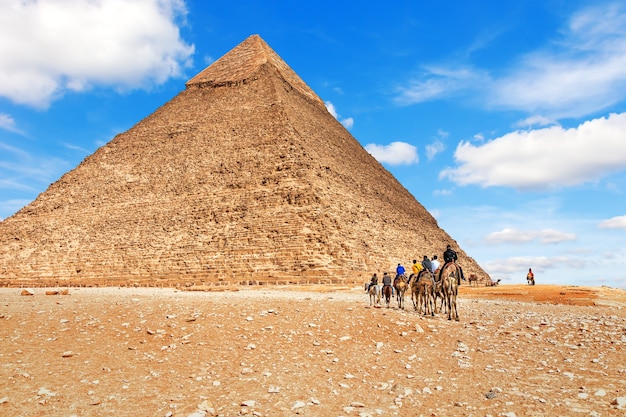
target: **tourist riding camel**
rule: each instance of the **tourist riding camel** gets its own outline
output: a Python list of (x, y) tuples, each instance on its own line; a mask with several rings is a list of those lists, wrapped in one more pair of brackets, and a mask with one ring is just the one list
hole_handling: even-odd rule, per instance
[(378, 278), (376, 273), (375, 272), (371, 278), (370, 282), (368, 285), (366, 292), (369, 292), (370, 288), (375, 285), (378, 285)]
[[(444, 268), (446, 264), (447, 264), (454, 261), (455, 265), (458, 258), (456, 253), (451, 247), (451, 245), (447, 245), (447, 247), (443, 254), (444, 261), (444, 265), (442, 266), (438, 275), (439, 275), (438, 279), (441, 280), (441, 272)], [(462, 269), (460, 265), (457, 264), (458, 267), (460, 272), (461, 277), (460, 278), (464, 281), (466, 280)]]

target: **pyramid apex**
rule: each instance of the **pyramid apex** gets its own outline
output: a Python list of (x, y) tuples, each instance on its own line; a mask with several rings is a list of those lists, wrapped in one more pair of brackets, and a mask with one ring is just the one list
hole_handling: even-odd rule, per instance
[(187, 88), (207, 86), (211, 87), (236, 84), (251, 78), (255, 75), (263, 65), (272, 65), (294, 89), (323, 105), (323, 101), (314, 92), (258, 34), (253, 34), (185, 83)]

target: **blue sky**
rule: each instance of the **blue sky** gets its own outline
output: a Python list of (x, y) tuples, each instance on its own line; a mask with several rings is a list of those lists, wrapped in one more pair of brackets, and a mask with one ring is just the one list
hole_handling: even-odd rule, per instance
[(626, 3), (617, 1), (399, 1), (371, 4), (360, 1), (244, 1), (124, 0), (3, 0), (0, 7), (0, 219), (10, 216), (117, 134), (126, 131), (184, 89), (184, 82), (252, 34), (259, 34), (326, 103), (330, 112), (433, 214), (441, 226), (494, 278), (507, 283), (525, 283), (525, 273), (532, 266), (538, 283), (626, 287)]

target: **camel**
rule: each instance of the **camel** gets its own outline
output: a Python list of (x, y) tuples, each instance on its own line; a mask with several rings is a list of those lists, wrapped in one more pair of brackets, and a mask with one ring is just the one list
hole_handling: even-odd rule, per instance
[(405, 298), (405, 294), (408, 288), (407, 280), (405, 275), (401, 275), (395, 280), (394, 287), (396, 291), (396, 296), (398, 304), (398, 308), (403, 309), (405, 308), (404, 303)]
[(417, 311), (419, 312), (423, 310), (423, 315), (429, 315), (434, 316), (434, 311), (435, 307), (433, 304), (434, 276), (430, 271), (426, 270), (424, 272), (420, 272), (417, 279), (417, 290), (418, 294)]
[[(369, 295), (370, 302), (370, 306), (375, 305), (373, 306), (380, 305), (381, 300), (381, 296), (380, 289), (378, 285), (372, 285), (369, 289), (368, 293)], [(367, 282), (365, 285), (366, 290), (369, 284)]]
[(472, 283), (476, 283), (476, 286), (478, 286), (478, 279), (477, 275), (472, 273), (469, 277), (468, 280), (471, 287), (474, 284)]
[[(445, 302), (445, 297), (443, 291), (442, 280), (436, 280), (435, 278), (433, 289), (433, 301), (435, 309), (435, 313), (443, 312), (444, 314), (447, 313), (447, 306)], [(439, 304), (439, 308), (437, 308), (437, 303), (438, 299), (440, 300)]]
[(502, 279), (499, 279), (496, 281), (491, 280), (487, 281), (485, 286), (498, 286), (501, 280)]
[(447, 307), (447, 317), (450, 321), (453, 316), (455, 320), (459, 322), (459, 317), (457, 309), (457, 303), (456, 301), (458, 293), (458, 286), (460, 282), (461, 271), (457, 265), (453, 262), (446, 263), (442, 270), (441, 275), (443, 290)]
[(409, 284), (411, 292), (411, 299), (414, 306), (414, 310), (417, 310), (418, 296), (418, 292), (419, 292), (417, 284), (418, 282), (418, 274), (411, 274), (409, 277)]
[(382, 291), (382, 295), (384, 300), (387, 307), (388, 308), (390, 308), (390, 303), (393, 290), (392, 286), (390, 285), (383, 285)]

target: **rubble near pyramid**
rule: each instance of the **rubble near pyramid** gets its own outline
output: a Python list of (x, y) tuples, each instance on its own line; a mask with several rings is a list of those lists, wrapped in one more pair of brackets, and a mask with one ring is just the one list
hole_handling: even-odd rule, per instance
[(259, 36), (253, 35), (187, 82), (185, 90), (124, 133), (117, 136), (63, 176), (27, 206), (0, 223), (0, 285), (176, 285), (232, 283), (363, 283), (375, 272), (393, 271), (398, 262), (409, 268), (411, 260), (442, 253), (448, 243), (458, 250), (460, 262), (468, 273), (487, 275), (456, 243), (417, 200), (385, 168), (375, 160), (327, 110), (323, 102)]

